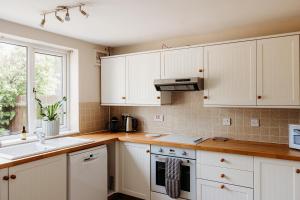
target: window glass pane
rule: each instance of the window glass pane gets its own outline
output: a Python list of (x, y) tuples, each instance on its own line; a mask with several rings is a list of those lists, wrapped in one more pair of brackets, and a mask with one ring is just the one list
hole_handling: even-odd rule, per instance
[(0, 43), (0, 136), (12, 134), (19, 132), (24, 124), (27, 128), (27, 112), (26, 83), (27, 75), (26, 77), (27, 61), (27, 48), (25, 47), (8, 44), (4, 43)]
[[(43, 105), (53, 104), (55, 102), (60, 101), (64, 95), (65, 97), (65, 93), (64, 80), (65, 82), (64, 73), (64, 61), (62, 56), (58, 56), (40, 53), (35, 53), (35, 88), (37, 92), (37, 97), (42, 101)], [(66, 106), (64, 104), (60, 117), (61, 125), (65, 125), (65, 116), (64, 114)], [(39, 116), (37, 122), (37, 127), (41, 127), (41, 120)]]

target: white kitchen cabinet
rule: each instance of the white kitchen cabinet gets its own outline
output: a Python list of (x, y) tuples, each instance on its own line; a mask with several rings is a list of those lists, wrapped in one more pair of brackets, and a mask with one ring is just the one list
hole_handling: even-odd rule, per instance
[(6, 167), (5, 169), (1, 169), (0, 172), (0, 200), (8, 200), (9, 195), (8, 194), (9, 181), (8, 180), (8, 170)]
[(102, 59), (101, 68), (101, 105), (121, 105), (136, 106), (141, 105), (150, 106), (154, 106), (171, 103), (171, 97), (169, 92), (157, 92), (154, 86), (154, 79), (160, 79), (161, 75), (161, 57), (160, 52), (151, 52), (147, 53), (135, 54), (125, 56), (107, 57)]
[(256, 106), (256, 41), (247, 41), (245, 42), (240, 42), (208, 46), (204, 48), (204, 81), (205, 79), (204, 88), (205, 86), (204, 95), (204, 105), (223, 105), (228, 106), (232, 105), (237, 106)]
[(66, 155), (61, 155), (59, 156), (53, 157), (24, 164), (9, 168), (9, 174), (10, 178), (9, 183), (9, 200), (67, 200), (67, 164)]
[(186, 48), (170, 50), (168, 49), (162, 52), (162, 58), (163, 62), (162, 67), (162, 78), (170, 79), (173, 78), (182, 78), (199, 77), (203, 77), (204, 62), (203, 59), (203, 47), (194, 47), (192, 48), (188, 47)]
[(146, 105), (157, 105), (164, 104), (165, 97), (161, 96), (161, 92), (156, 91), (154, 84), (154, 79), (160, 79), (160, 67), (161, 57), (160, 52), (155, 52), (151, 53), (147, 53), (143, 54), (131, 55), (126, 57), (126, 104), (139, 105), (139, 104)]
[(150, 200), (150, 145), (143, 144), (129, 143), (121, 143), (120, 146), (120, 187), (121, 192), (128, 195), (147, 200)]
[(258, 83), (257, 92), (257, 98), (258, 96), (257, 104), (263, 106), (291, 106), (300, 105), (299, 83), (299, 34), (294, 36), (290, 36), (258, 40), (257, 43), (258, 50), (257, 55), (257, 85)]
[(197, 181), (197, 200), (253, 200), (253, 189), (226, 184), (199, 179)]
[(254, 170), (255, 174), (254, 179), (254, 194), (255, 200), (300, 200), (300, 171), (299, 173), (300, 166), (300, 162), (288, 161), (284, 160), (263, 158), (256, 157), (254, 160)]
[(126, 102), (125, 85), (125, 56), (124, 56), (119, 57), (103, 58), (101, 61), (101, 104), (104, 105), (123, 104)]

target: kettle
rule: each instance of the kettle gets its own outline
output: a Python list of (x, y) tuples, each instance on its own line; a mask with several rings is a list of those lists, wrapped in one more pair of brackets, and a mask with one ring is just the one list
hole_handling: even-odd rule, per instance
[(137, 119), (129, 115), (128, 114), (125, 118), (125, 132), (133, 132), (137, 131), (137, 128), (138, 124)]

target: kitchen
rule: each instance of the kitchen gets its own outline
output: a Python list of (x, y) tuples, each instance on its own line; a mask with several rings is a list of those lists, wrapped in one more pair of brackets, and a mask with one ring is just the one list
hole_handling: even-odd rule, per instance
[(300, 33), (299, 2), (293, 0), (235, 1), (222, 2), (210, 1), (154, 1), (141, 3), (135, 0), (118, 1), (94, 0), (84, 2), (66, 1), (41, 2), (30, 0), (30, 4), (20, 7), (18, 0), (5, 1), (0, 11), (0, 176), (0, 200), (33, 200), (130, 199), (163, 200), (300, 200), (300, 141), (300, 82), (299, 45)]

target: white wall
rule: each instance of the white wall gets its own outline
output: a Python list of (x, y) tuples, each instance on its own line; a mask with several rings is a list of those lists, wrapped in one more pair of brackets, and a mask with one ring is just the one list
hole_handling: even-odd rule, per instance
[(28, 39), (56, 45), (78, 50), (79, 70), (79, 102), (100, 102), (100, 68), (94, 65), (95, 61), (95, 49), (104, 49), (104, 47), (68, 37), (36, 29), (22, 25), (14, 23), (0, 19), (0, 35), (6, 34)]

